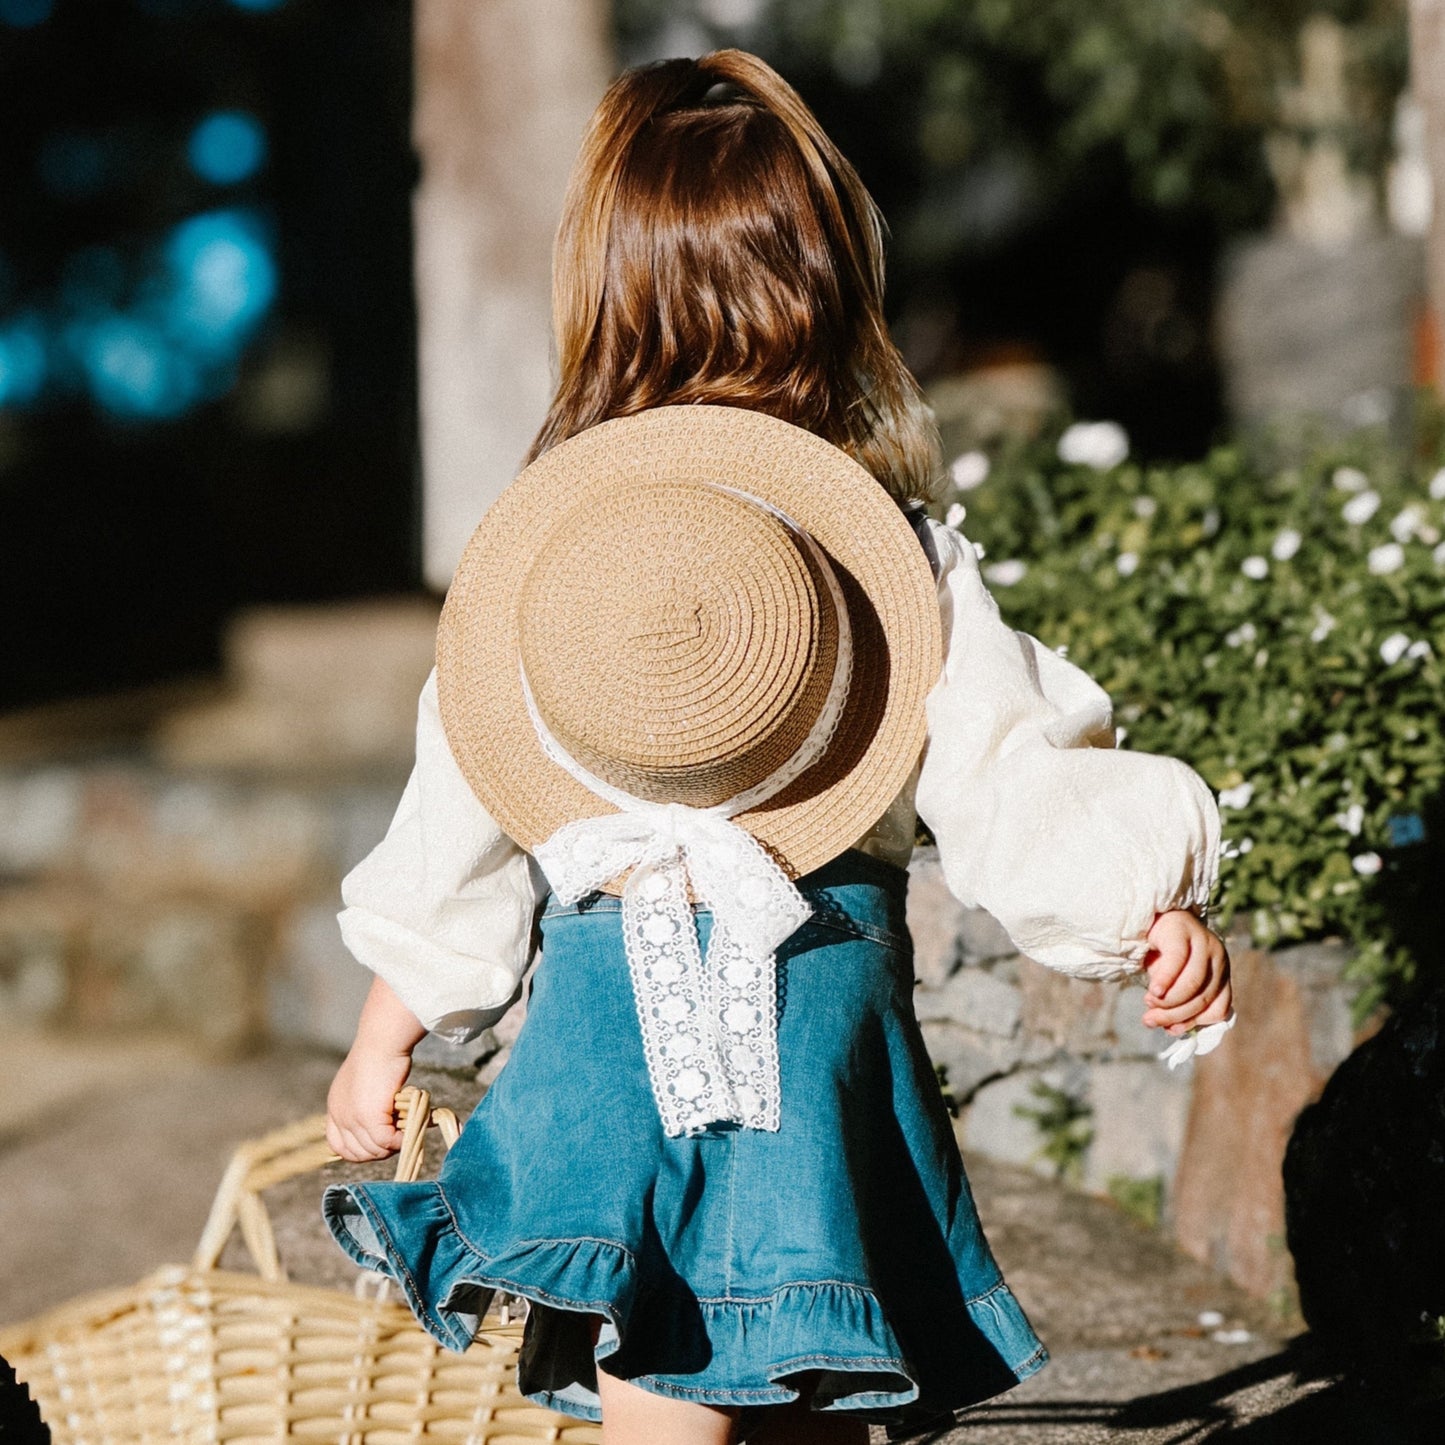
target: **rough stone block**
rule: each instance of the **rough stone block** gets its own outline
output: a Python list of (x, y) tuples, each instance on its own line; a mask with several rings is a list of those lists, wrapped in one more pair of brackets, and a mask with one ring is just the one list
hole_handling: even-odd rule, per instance
[(1016, 955), (1018, 951), (1002, 926), (984, 909), (964, 909), (959, 928), (960, 939), (965, 960), (970, 963), (981, 963)]
[(53, 767), (5, 772), (0, 778), (0, 873), (27, 874), (54, 867), (72, 850), (81, 813), (83, 786), (79, 771), (70, 768)]
[(1021, 1061), (1022, 1047), (1019, 1039), (978, 1032), (946, 1019), (922, 1021), (921, 1028), (932, 1061), (945, 1069), (948, 1090), (959, 1103), (966, 1104), (971, 1101), (980, 1086), (1010, 1072)]
[(231, 697), (178, 711), (166, 719), (156, 735), (157, 748), (168, 762), (184, 766), (293, 772), (299, 769), (329, 772), (406, 763), (413, 753), (417, 696), (431, 666), (435, 651), (436, 606), (426, 598), (254, 610), (237, 617), (226, 640)]
[(374, 975), (354, 959), (343, 945), (335, 916), (340, 902), (308, 903), (293, 910), (284, 923), (278, 945), (276, 963), (267, 981), (266, 999), (269, 1030), (274, 1038), (309, 1042), (344, 1051), (350, 1048), (362, 1005)]
[(1062, 1050), (1081, 1055), (1098, 1053), (1106, 1049), (1111, 1040), (1112, 1011), (1114, 1000), (1112, 987), (1094, 981), (1077, 979), (1031, 963), (1025, 963), (1019, 974), (1022, 997), (1022, 1022), (1024, 1030)]
[(1044, 1141), (1035, 1121), (1018, 1110), (1038, 1110), (1041, 1102), (1033, 1087), (1040, 1082), (1076, 1097), (1088, 1097), (1088, 1068), (1074, 1060), (1066, 1065), (1045, 1070), (1023, 1069), (981, 1086), (955, 1126), (962, 1147), (1001, 1161), (1022, 1165), (1044, 1173), (1053, 1173), (1053, 1166), (1040, 1156)]
[(947, 889), (935, 849), (920, 849), (911, 863), (907, 899), (907, 920), (914, 947), (915, 976), (925, 985), (938, 986), (961, 964), (960, 933), (966, 911)]
[(978, 967), (964, 967), (936, 988), (920, 987), (915, 994), (915, 1007), (920, 1020), (950, 1020), (980, 1033), (1010, 1038), (1017, 1033), (1023, 1010), (1023, 998), (1019, 988)]
[(1162, 1179), (1167, 1185), (1175, 1176), (1184, 1142), (1192, 1083), (1183, 1071), (1172, 1071), (1156, 1061), (1105, 1061), (1092, 1066), (1089, 1079), (1089, 1100), (1092, 1110), (1093, 1137), (1085, 1162), (1083, 1187), (1098, 1193), (1106, 1193), (1111, 1178)]
[(185, 899), (128, 904), (104, 897), (77, 933), (71, 965), (68, 1021), (84, 1029), (176, 1027), (216, 1048), (234, 1048), (254, 1040), (262, 1028), (261, 984), (270, 951), (270, 920), (208, 901)]
[(259, 1000), (262, 964), (268, 951), (263, 923), (227, 909), (185, 903), (168, 910), (143, 929), (137, 956), (139, 969), (131, 981), (138, 997), (145, 998), (156, 1021), (173, 1023), (217, 1046), (235, 1046), (260, 1034)]
[(1114, 1052), (1121, 1057), (1156, 1057), (1170, 1042), (1170, 1038), (1159, 1030), (1146, 1026), (1142, 1021), (1145, 993), (1143, 988), (1126, 984), (1098, 985), (1113, 994), (1110, 1015), (1110, 1027), (1114, 1041)]

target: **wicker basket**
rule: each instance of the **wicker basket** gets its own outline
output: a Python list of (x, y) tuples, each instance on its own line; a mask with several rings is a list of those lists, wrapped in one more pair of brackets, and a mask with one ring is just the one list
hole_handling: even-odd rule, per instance
[[(165, 1267), (130, 1288), (88, 1296), (0, 1333), (0, 1350), (37, 1401), (57, 1445), (201, 1445), (259, 1445), (284, 1439), (338, 1442), (342, 1445), (413, 1445), (424, 1440), (459, 1445), (520, 1445), (534, 1441), (598, 1442), (601, 1429), (541, 1409), (518, 1394), (515, 1376), (522, 1325), (491, 1322), (463, 1355), (448, 1352), (424, 1333), (404, 1305), (362, 1293), (372, 1275), (359, 1280), (357, 1295), (287, 1282), (260, 1190), (333, 1161), (317, 1116), (240, 1147), (229, 1165), (191, 1265)], [(449, 1110), (431, 1111), (427, 1093), (410, 1087), (397, 1097), (404, 1138), (396, 1178), (418, 1178), (425, 1128), (434, 1123), (450, 1146), (458, 1132)], [(238, 1225), (260, 1276), (214, 1268), (226, 1241)]]

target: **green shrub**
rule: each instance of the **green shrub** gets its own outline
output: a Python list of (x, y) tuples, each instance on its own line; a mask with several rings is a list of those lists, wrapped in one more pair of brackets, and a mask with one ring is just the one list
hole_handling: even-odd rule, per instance
[(1404, 920), (1431, 813), (1445, 770), (1445, 469), (1411, 463), (1381, 443), (1347, 442), (1321, 448), (1305, 462), (1271, 469), (1236, 447), (1221, 447), (1201, 462), (1170, 466), (1109, 465), (1110, 435), (1064, 434), (1099, 464), (1063, 463), (1054, 444), (1016, 444), (985, 467), (977, 455), (955, 464), (954, 474), (975, 485), (950, 500), (967, 504), (963, 531), (985, 550), (984, 572), (1008, 622), (1059, 649), (1098, 680), (1113, 697), (1123, 745), (1183, 757), (1220, 793), (1226, 858), (1215, 922), (1242, 926), (1263, 946), (1339, 935), (1354, 945), (1362, 1011), (1411, 977), (1420, 959)]
[(1106, 1181), (1106, 1190), (1109, 1196), (1122, 1211), (1147, 1228), (1158, 1228), (1162, 1221), (1165, 1197), (1165, 1183), (1162, 1176), (1138, 1178), (1122, 1174), (1113, 1174)]
[(1036, 1156), (1053, 1165), (1056, 1179), (1077, 1184), (1082, 1174), (1083, 1162), (1094, 1135), (1091, 1106), (1079, 1098), (1040, 1079), (1035, 1079), (1030, 1092), (1039, 1101), (1036, 1106), (1014, 1105), (1013, 1114), (1033, 1122), (1043, 1142)]

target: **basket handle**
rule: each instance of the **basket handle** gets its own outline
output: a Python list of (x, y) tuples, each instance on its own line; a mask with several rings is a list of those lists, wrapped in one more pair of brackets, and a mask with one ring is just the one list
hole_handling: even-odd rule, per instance
[[(196, 1269), (213, 1269), (233, 1230), (237, 1226), (262, 1279), (279, 1282), (287, 1278), (276, 1249), (274, 1232), (260, 1191), (339, 1160), (325, 1140), (325, 1115), (315, 1115), (238, 1146), (224, 1174), (192, 1261)], [(432, 1109), (429, 1092), (410, 1085), (396, 1094), (395, 1105), (402, 1138), (395, 1174), (397, 1182), (414, 1182), (420, 1175), (426, 1127), (437, 1126), (448, 1149), (456, 1142), (460, 1131), (454, 1112), (445, 1108)]]

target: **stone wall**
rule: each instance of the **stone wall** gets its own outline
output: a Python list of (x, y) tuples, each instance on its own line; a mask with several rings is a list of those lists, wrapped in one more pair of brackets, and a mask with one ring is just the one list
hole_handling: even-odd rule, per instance
[[(342, 1049), (348, 1044), (370, 977), (343, 949), (336, 925), (339, 880), (385, 833), (405, 781), (413, 749), (417, 696), (432, 661), (438, 607), (427, 598), (251, 611), (237, 618), (227, 637), (225, 682), (208, 688), (186, 687), (144, 709), (124, 699), (44, 709), (0, 720), (0, 1027), (183, 1033), (230, 1053), (264, 1039), (293, 1039)], [(460, 1052), (429, 1041), (424, 1054), (437, 1062), (471, 1062), (489, 1047), (487, 1040)]]
[[(987, 914), (961, 907), (946, 890), (936, 857), (924, 851), (913, 862), (909, 918), (916, 945), (917, 1007), (925, 1037), (956, 1109), (959, 1141), (973, 1152), (1049, 1172), (1057, 1168), (1043, 1153), (1050, 1139), (1067, 1130), (1073, 1142), (1062, 1150), (1075, 1183), (1092, 1192), (1112, 1195), (1137, 1212), (1155, 1212), (1186, 1250), (1261, 1297), (1290, 1289), (1280, 1169), (1293, 1120), (1357, 1043), (1344, 976), (1349, 954), (1342, 944), (1310, 944), (1268, 954), (1231, 939), (1240, 1021), (1215, 1054), (1172, 1071), (1157, 1058), (1166, 1038), (1142, 1025), (1143, 995), (1138, 987), (1073, 981), (1018, 956), (1004, 933)], [(1038, 1116), (1053, 1102), (1053, 1128), (1041, 1127)]]

